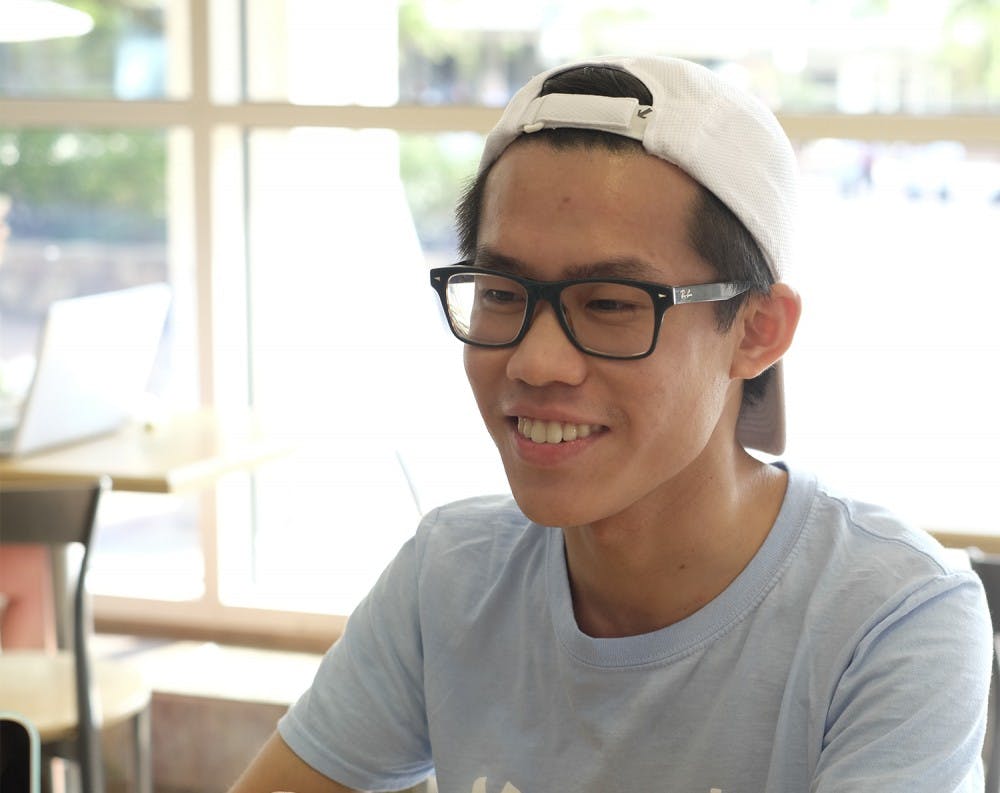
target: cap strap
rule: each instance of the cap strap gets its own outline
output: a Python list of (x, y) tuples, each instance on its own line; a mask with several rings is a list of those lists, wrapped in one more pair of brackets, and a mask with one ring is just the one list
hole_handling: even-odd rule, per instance
[(642, 141), (648, 118), (654, 108), (647, 105), (641, 105), (637, 99), (631, 98), (554, 93), (535, 98), (528, 106), (519, 126), (522, 132), (529, 133), (563, 127), (604, 131)]

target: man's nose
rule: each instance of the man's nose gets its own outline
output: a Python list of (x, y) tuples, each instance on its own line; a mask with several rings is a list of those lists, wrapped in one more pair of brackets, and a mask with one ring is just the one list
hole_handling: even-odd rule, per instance
[(585, 377), (587, 356), (575, 347), (566, 334), (553, 307), (548, 302), (540, 301), (530, 322), (528, 330), (521, 342), (514, 349), (507, 363), (507, 374), (509, 378), (537, 386), (558, 382), (573, 385), (579, 384)]

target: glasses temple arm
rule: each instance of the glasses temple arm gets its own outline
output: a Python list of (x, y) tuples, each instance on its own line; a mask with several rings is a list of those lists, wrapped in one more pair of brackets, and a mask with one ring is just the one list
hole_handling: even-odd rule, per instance
[(672, 288), (672, 295), (674, 304), (709, 302), (722, 301), (730, 299), (748, 290), (749, 284), (738, 282), (704, 284)]

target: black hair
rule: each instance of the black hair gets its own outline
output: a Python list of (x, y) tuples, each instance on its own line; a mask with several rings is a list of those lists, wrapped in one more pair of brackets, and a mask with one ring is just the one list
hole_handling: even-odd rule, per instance
[[(755, 238), (729, 207), (707, 188), (698, 183), (699, 192), (688, 223), (688, 237), (693, 250), (716, 270), (717, 277), (723, 281), (744, 281), (750, 284), (750, 290), (732, 299), (715, 303), (718, 330), (723, 333), (732, 327), (740, 308), (752, 293), (767, 294), (775, 279)], [(551, 75), (543, 85), (539, 95), (558, 93), (637, 98), (644, 105), (653, 105), (652, 93), (638, 78), (616, 66), (592, 64), (579, 66)], [(608, 132), (572, 128), (545, 129), (530, 136), (530, 140), (542, 140), (556, 149), (575, 147), (602, 148), (610, 152), (645, 151), (638, 141)], [(467, 185), (456, 208), (456, 221), (460, 254), (467, 259), (475, 258), (478, 244), (478, 229), (486, 181), (491, 168), (492, 163)], [(773, 373), (769, 368), (755, 378), (744, 381), (743, 400), (752, 405), (760, 400)]]

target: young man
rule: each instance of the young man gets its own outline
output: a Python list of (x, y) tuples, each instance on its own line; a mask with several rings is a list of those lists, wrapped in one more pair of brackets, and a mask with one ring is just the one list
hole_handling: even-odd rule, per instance
[(466, 370), (487, 428), (498, 446), (514, 498), (477, 498), (433, 511), (393, 561), (325, 659), (314, 684), (283, 720), (235, 791), (399, 789), (434, 773), (446, 793), (551, 793), (555, 791), (901, 791), (982, 791), (981, 761), (993, 638), (981, 587), (972, 572), (951, 568), (938, 544), (879, 509), (832, 493), (799, 469), (759, 462), (746, 447), (779, 454), (784, 444), (780, 359), (793, 339), (801, 301), (780, 277), (791, 256), (795, 184), (794, 154), (771, 113), (699, 65), (671, 59), (624, 57), (565, 67), (535, 78), (515, 96), (487, 141), (479, 176), (458, 211), (465, 263), (431, 273), (454, 333), (466, 344)]

